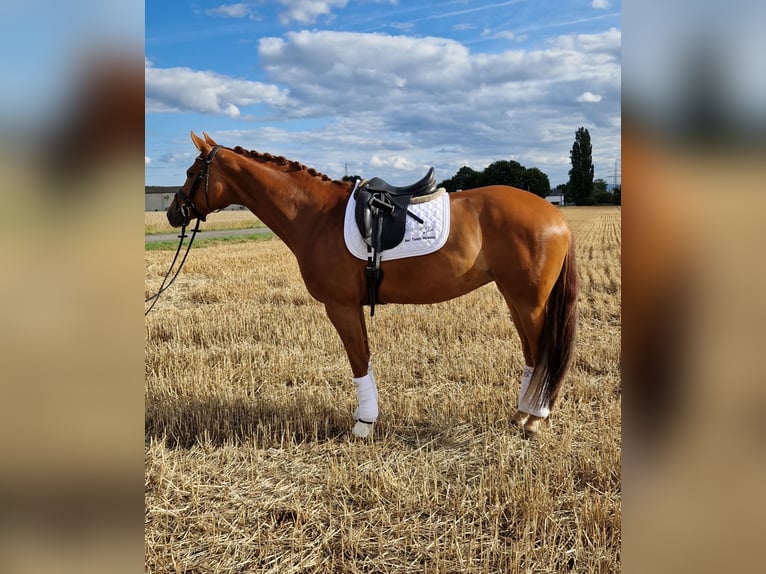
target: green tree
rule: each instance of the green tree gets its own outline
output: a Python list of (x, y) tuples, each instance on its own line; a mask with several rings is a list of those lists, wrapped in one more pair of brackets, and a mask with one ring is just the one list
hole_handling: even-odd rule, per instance
[(597, 194), (608, 193), (608, 185), (606, 181), (600, 178), (593, 181), (593, 194), (595, 195)]
[(524, 177), (526, 170), (521, 164), (513, 160), (498, 160), (489, 165), (482, 173), (482, 185), (506, 185), (521, 188), (524, 184)]
[(478, 172), (467, 166), (462, 166), (453, 177), (439, 184), (449, 192), (453, 192), (459, 190), (473, 189), (482, 185), (481, 180), (481, 173)]
[(549, 195), (551, 191), (549, 178), (546, 174), (536, 167), (525, 169), (524, 180), (524, 184), (522, 188), (541, 197), (545, 197)]
[(489, 165), (481, 173), (465, 165), (452, 177), (441, 182), (439, 186), (444, 188), (449, 192), (472, 189), (483, 186), (496, 185), (507, 185), (530, 191), (544, 198), (551, 193), (549, 177), (538, 168), (526, 168), (518, 162), (513, 160), (498, 160)]
[(576, 205), (592, 205), (594, 202), (593, 190), (594, 176), (594, 167), (592, 161), (592, 149), (590, 135), (586, 128), (580, 127), (577, 131), (575, 137), (575, 141), (570, 153), (570, 158), (572, 167), (569, 171), (569, 178), (568, 187), (571, 199)]
[(592, 194), (595, 204), (600, 205), (611, 205), (613, 202), (612, 194), (607, 190), (607, 182), (602, 179), (597, 179), (594, 181)]

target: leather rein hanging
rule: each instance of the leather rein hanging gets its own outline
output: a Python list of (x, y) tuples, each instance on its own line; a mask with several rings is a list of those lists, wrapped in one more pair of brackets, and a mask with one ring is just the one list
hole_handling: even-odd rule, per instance
[[(188, 196), (184, 193), (182, 188), (178, 189), (175, 194), (179, 211), (183, 217), (183, 221), (179, 237), (180, 241), (174, 257), (157, 293), (145, 299), (145, 303), (153, 301), (145, 313), (145, 317), (153, 309), (161, 294), (171, 286), (180, 272), (185, 262), (199, 228), (200, 222), (206, 220), (206, 216), (199, 213), (194, 203), (191, 199), (204, 178), (205, 184), (205, 197), (207, 206), (209, 211), (208, 185), (209, 181), (209, 168), (213, 158), (222, 146), (216, 145), (210, 152), (206, 158), (199, 156), (196, 160), (202, 160), (204, 165), (190, 189)], [(197, 220), (185, 253), (178, 268), (170, 281), (166, 282), (174, 267), (184, 241), (187, 236), (185, 231), (192, 218), (196, 218)]]

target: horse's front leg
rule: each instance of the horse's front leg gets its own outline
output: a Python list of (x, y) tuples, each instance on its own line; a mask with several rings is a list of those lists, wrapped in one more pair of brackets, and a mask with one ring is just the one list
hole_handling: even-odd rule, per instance
[(359, 306), (353, 306), (325, 303), (326, 313), (339, 334), (347, 353), (351, 367), (357, 394), (358, 404), (355, 414), (356, 423), (351, 431), (358, 437), (365, 438), (371, 434), (373, 424), (378, 416), (378, 396), (370, 362), (370, 353), (363, 308)]

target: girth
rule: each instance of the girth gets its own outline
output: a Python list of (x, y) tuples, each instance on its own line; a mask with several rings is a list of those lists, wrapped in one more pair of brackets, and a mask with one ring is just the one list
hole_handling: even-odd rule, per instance
[(403, 240), (406, 227), (406, 219), (408, 215), (420, 223), (424, 222), (407, 209), (412, 199), (436, 192), (436, 183), (434, 177), (434, 168), (431, 167), (424, 178), (412, 185), (401, 187), (392, 186), (378, 177), (362, 183), (358, 181), (353, 194), (356, 204), (355, 217), (358, 228), (368, 247), (368, 257), (365, 271), (367, 283), (371, 316), (373, 316), (378, 297), (379, 288), (383, 275), (380, 265), (382, 252), (398, 245)]

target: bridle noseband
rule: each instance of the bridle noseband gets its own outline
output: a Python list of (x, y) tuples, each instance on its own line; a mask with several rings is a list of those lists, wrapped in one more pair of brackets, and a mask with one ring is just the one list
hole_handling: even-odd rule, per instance
[(205, 193), (206, 203), (209, 211), (209, 198), (208, 194), (209, 174), (209, 167), (215, 155), (222, 146), (216, 145), (209, 153), (207, 157), (200, 156), (194, 161), (203, 161), (204, 164), (191, 187), (188, 195), (183, 192), (183, 188), (179, 188), (175, 194), (177, 202), (177, 207), (183, 218), (182, 226), (188, 225), (192, 218), (196, 218), (204, 222), (207, 217), (199, 213), (192, 199), (203, 178), (205, 182)]

